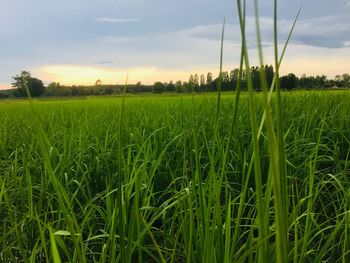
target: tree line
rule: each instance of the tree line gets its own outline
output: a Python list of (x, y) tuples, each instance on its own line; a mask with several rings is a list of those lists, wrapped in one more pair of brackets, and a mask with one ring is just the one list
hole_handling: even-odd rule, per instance
[[(26, 97), (29, 92), (32, 97), (47, 96), (52, 96), (57, 97), (107, 95), (120, 94), (124, 92), (125, 85), (102, 85), (101, 81), (97, 80), (95, 84), (90, 86), (77, 85), (69, 86), (61, 85), (57, 82), (53, 82), (46, 86), (41, 80), (32, 76), (30, 72), (26, 71), (22, 71), (19, 75), (14, 76), (12, 85), (13, 89), (0, 91), (0, 98), (19, 97)], [(168, 93), (213, 92), (217, 91), (220, 80), (219, 76), (214, 78), (212, 73), (208, 72), (206, 75), (202, 74), (191, 74), (188, 81), (164, 82), (157, 81), (152, 85), (145, 85), (140, 82), (128, 85), (126, 92), (135, 94), (146, 93)], [(333, 79), (328, 79), (325, 75), (309, 76), (303, 74), (299, 79), (294, 73), (290, 73), (280, 77), (280, 85), (283, 90), (306, 89), (325, 89), (350, 88), (350, 75), (346, 73), (337, 76)], [(229, 72), (224, 70), (221, 74), (221, 91), (231, 91), (235, 89), (237, 83), (241, 78), (241, 87), (242, 91), (247, 90), (247, 71), (243, 70), (240, 74), (240, 69), (236, 68)], [(250, 71), (254, 91), (261, 91), (260, 80), (260, 68), (254, 65)], [(272, 85), (274, 74), (273, 66), (269, 65), (264, 65), (268, 87)]]

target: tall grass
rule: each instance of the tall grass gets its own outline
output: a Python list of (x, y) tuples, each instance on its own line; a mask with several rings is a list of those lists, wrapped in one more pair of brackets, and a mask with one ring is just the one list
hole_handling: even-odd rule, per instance
[[(56, 179), (51, 178), (36, 134), (37, 124), (24, 102), (0, 105), (2, 138), (1, 151), (1, 256), (9, 261), (41, 260), (52, 259), (56, 253), (52, 243), (54, 239), (61, 261), (78, 261), (78, 249), (84, 261), (110, 261), (114, 252), (116, 261), (121, 261), (121, 226), (119, 222), (120, 209), (124, 208), (125, 232), (125, 261), (190, 261), (257, 261), (263, 248), (257, 235), (261, 230), (257, 215), (257, 196), (253, 162), (254, 150), (252, 143), (249, 115), (249, 94), (242, 93), (233, 129), (234, 96), (222, 94), (219, 130), (214, 130), (216, 97), (183, 97), (182, 107), (180, 97), (163, 97), (163, 102), (155, 103), (153, 98), (129, 98), (124, 110), (121, 164), (123, 173), (123, 203), (121, 208), (117, 204), (118, 188), (116, 173), (119, 164), (115, 158), (119, 151), (117, 130), (120, 122), (113, 116), (121, 110), (122, 101), (118, 99), (99, 99), (69, 102), (33, 102), (34, 112), (43, 112), (38, 117), (47, 137), (48, 156)], [(286, 158), (288, 166), (288, 248), (287, 261), (306, 261), (336, 259), (347, 261), (348, 227), (347, 220), (349, 177), (349, 94), (345, 92), (320, 92), (311, 94), (298, 92), (282, 94), (286, 145)], [(263, 129), (259, 142), (262, 182), (265, 209), (264, 216), (268, 213), (266, 250), (268, 258), (274, 261), (277, 247), (274, 196), (269, 173), (269, 145)], [(255, 97), (258, 116), (262, 116), (265, 104), (262, 94)], [(69, 201), (64, 209), (60, 203), (66, 194)], [(76, 224), (67, 216), (71, 213), (75, 216)], [(72, 231), (73, 227), (78, 243), (73, 240)], [(56, 180), (61, 184), (63, 189), (56, 187)], [(111, 244), (113, 228), (115, 243)], [(231, 139), (229, 149), (226, 143)]]
[[(349, 262), (349, 213), (350, 117), (349, 93), (345, 91), (295, 92), (282, 93), (279, 83), (278, 72), (299, 13), (296, 18), (280, 55), (278, 50), (277, 25), (277, 1), (275, 1), (274, 22), (275, 64), (276, 72), (272, 88), (267, 86), (264, 69), (260, 72), (262, 81), (262, 93), (255, 93), (252, 89), (246, 34), (245, 1), (236, 0), (242, 39), (239, 78), (234, 94), (221, 92), (219, 83), (218, 94), (195, 94), (178, 97), (165, 96), (93, 98), (87, 100), (61, 101), (1, 101), (0, 106), (0, 262), (291, 262)], [(257, 40), (260, 64), (265, 64), (260, 36), (259, 11), (255, 1)], [(243, 68), (247, 71), (248, 92), (242, 92)], [(223, 25), (220, 64), (222, 70), (224, 26)]]

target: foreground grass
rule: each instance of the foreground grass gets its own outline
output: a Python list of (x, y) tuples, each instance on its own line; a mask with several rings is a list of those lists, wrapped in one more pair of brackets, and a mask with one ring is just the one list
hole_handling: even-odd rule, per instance
[[(214, 95), (183, 96), (128, 97), (121, 112), (122, 98), (94, 98), (70, 101), (33, 101), (32, 109), (27, 101), (2, 101), (0, 107), (0, 262), (44, 262), (48, 260), (80, 262), (256, 262), (262, 245), (258, 236), (257, 199), (252, 138), (247, 94), (242, 94), (234, 127), (232, 125), (235, 96), (221, 95), (221, 108), (218, 114)], [(292, 262), (349, 262), (349, 238), (350, 112), (350, 93), (344, 92), (298, 92), (281, 94), (285, 150), (288, 182), (285, 203), (287, 207), (288, 261)], [(264, 128), (258, 140), (260, 157), (262, 192), (266, 237), (268, 260), (275, 261), (276, 233), (273, 179), (270, 162), (270, 140)], [(261, 120), (264, 108), (263, 94), (255, 95), (257, 121)], [(273, 96), (272, 105), (277, 102)]]

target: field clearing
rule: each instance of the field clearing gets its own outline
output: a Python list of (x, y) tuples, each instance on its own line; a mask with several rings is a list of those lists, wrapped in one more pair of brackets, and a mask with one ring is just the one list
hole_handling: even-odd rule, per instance
[[(61, 261), (84, 262), (215, 262), (256, 262), (258, 255), (257, 251), (265, 244), (271, 262), (275, 261), (276, 233), (273, 181), (267, 130), (262, 126), (259, 142), (262, 190), (266, 238), (266, 243), (260, 243), (256, 232), (261, 228), (257, 214), (257, 195), (254, 165), (254, 152), (247, 94), (242, 93), (239, 101), (237, 117), (233, 122), (235, 95), (228, 93), (222, 93), (220, 109), (217, 108), (217, 93), (178, 96), (171, 95), (137, 96), (113, 97), (55, 100), (0, 100), (0, 262), (42, 262), (60, 257)], [(289, 262), (350, 262), (350, 242), (350, 91), (297, 91), (282, 94), (282, 110), (285, 151), (287, 193), (283, 200), (287, 210)], [(254, 95), (257, 108), (256, 118), (259, 125), (263, 117), (264, 106), (262, 92)]]

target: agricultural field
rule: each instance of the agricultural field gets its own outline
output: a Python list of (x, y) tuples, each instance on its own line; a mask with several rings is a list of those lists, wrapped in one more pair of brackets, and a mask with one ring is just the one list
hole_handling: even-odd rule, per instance
[[(350, 91), (298, 91), (281, 93), (281, 109), (277, 109), (276, 94), (271, 95), (271, 112), (267, 112), (263, 93), (242, 93), (238, 99), (234, 93), (214, 94), (133, 96), (58, 100), (0, 100), (0, 262), (7, 262), (141, 262), (257, 262), (276, 262), (277, 249), (282, 250), (289, 262), (350, 262)], [(283, 122), (278, 122), (278, 114)]]

